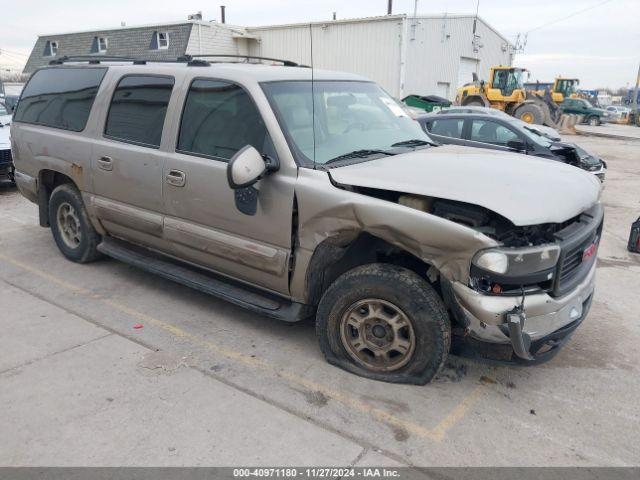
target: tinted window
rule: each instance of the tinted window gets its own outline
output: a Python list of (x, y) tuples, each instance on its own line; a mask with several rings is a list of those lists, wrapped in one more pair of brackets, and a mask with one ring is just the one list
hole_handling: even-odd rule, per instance
[(230, 158), (239, 150), (247, 145), (251, 145), (261, 152), (264, 151), (267, 134), (265, 125), (250, 96), (239, 86), (220, 81), (208, 80), (194, 80), (188, 93), (181, 122), (177, 151), (181, 151), (226, 159)]
[(133, 75), (122, 78), (117, 86), (112, 99), (106, 123), (105, 135), (112, 138), (148, 146), (159, 147), (166, 113), (174, 82), (174, 78), (151, 76)]
[(506, 146), (509, 141), (518, 139), (518, 135), (513, 131), (506, 127), (493, 121), (479, 120), (473, 120), (471, 131), (471, 140), (480, 142)]
[(454, 138), (461, 138), (464, 120), (462, 119), (437, 119), (430, 122), (430, 127), (429, 131), (434, 134)]
[(106, 72), (105, 68), (53, 68), (36, 71), (24, 89), (14, 117), (15, 121), (42, 125), (69, 130), (80, 131), (84, 129), (100, 84)]

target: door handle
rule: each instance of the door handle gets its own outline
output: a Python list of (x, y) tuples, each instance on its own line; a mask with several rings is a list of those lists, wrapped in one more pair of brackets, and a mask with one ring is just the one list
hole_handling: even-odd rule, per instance
[(170, 170), (167, 174), (165, 178), (167, 184), (178, 187), (183, 187), (186, 182), (186, 176), (184, 172), (177, 170)]
[(98, 166), (98, 167), (106, 171), (112, 171), (113, 167), (113, 161), (111, 157), (107, 156), (102, 156), (97, 160)]

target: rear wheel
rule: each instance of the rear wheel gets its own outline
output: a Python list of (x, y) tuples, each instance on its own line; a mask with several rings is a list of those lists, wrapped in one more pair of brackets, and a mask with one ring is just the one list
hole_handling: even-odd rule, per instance
[(532, 124), (543, 124), (544, 118), (544, 113), (541, 107), (537, 105), (533, 104), (523, 104), (516, 109), (514, 113), (515, 117), (527, 123)]
[(600, 118), (597, 116), (593, 115), (588, 118), (588, 124), (591, 126), (599, 126), (601, 123)]
[(59, 249), (67, 259), (79, 263), (86, 263), (96, 260), (101, 256), (97, 249), (100, 237), (93, 227), (88, 217), (80, 192), (71, 184), (64, 184), (55, 188), (51, 195), (49, 202), (49, 221), (54, 239)]
[(450, 326), (448, 316), (443, 303), (429, 284), (412, 271), (397, 266), (385, 264), (372, 264), (355, 268), (339, 277), (324, 294), (318, 309), (316, 329), (322, 351), (329, 362), (356, 374), (377, 380), (400, 383), (424, 384), (429, 382), (444, 364), (450, 345)]

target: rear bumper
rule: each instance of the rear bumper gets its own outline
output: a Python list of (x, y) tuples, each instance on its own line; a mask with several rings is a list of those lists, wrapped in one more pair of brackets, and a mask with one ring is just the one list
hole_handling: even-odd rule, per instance
[(520, 304), (521, 297), (490, 296), (478, 292), (460, 283), (452, 284), (455, 300), (459, 307), (458, 312), (464, 316), (462, 320), (466, 326), (466, 336), (455, 339), (453, 352), (467, 356), (478, 357), (510, 363), (539, 363), (550, 359), (567, 340), (588, 314), (595, 289), (595, 275), (596, 267), (595, 263), (580, 284), (562, 297), (553, 297), (545, 293), (526, 295), (523, 322), (519, 325), (509, 324), (507, 314)]

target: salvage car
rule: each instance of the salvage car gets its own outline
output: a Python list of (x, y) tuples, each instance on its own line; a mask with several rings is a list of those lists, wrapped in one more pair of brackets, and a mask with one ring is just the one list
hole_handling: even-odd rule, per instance
[(477, 106), (455, 106), (443, 109), (438, 112), (440, 114), (459, 114), (463, 113), (476, 114), (483, 114), (496, 116), (501, 118), (523, 128), (526, 128), (530, 131), (538, 133), (554, 141), (560, 141), (561, 139), (560, 135), (554, 128), (543, 125), (533, 124), (527, 123), (509, 115), (503, 111), (494, 108)]
[(445, 363), (454, 335), (454, 351), (472, 351), (506, 362), (536, 363), (551, 358), (588, 315), (595, 286), (596, 254), (603, 223), (599, 181), (593, 176), (563, 163), (511, 153), (449, 145), (436, 147), (416, 122), (378, 85), (358, 75), (296, 67), (291, 61), (281, 66), (246, 63), (223, 63), (185, 57), (178, 62), (110, 61), (96, 56), (83, 63), (63, 58), (33, 74), (23, 92), (12, 125), (17, 185), (24, 196), (38, 205), (40, 226), (49, 227), (60, 252), (71, 261), (85, 264), (106, 255), (240, 305), (260, 315), (290, 322), (314, 317), (320, 347), (329, 362), (354, 373), (379, 381), (427, 384)]
[(455, 113), (438, 113), (440, 114), (424, 115), (416, 119), (427, 133), (434, 139), (442, 143), (497, 150), (518, 152), (533, 156), (555, 160), (580, 168), (591, 173), (604, 182), (606, 171), (606, 162), (600, 158), (587, 152), (576, 144), (556, 141), (551, 140), (523, 122), (519, 124), (495, 115)]
[(13, 174), (14, 170), (11, 151), (10, 136), (10, 131), (11, 115), (0, 102), (0, 179), (7, 178), (10, 182), (14, 182), (14, 176)]

